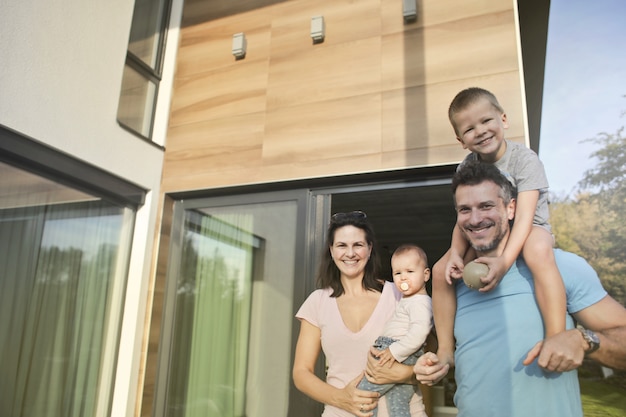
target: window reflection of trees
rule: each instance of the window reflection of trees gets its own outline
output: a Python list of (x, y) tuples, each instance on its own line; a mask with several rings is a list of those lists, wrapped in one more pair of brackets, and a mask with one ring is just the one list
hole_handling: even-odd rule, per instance
[(181, 261), (176, 283), (176, 299), (173, 341), (167, 399), (167, 415), (186, 417), (242, 415), (245, 405), (245, 390), (253, 274), (255, 258), (263, 240), (233, 223), (206, 214), (198, 211), (186, 210)]

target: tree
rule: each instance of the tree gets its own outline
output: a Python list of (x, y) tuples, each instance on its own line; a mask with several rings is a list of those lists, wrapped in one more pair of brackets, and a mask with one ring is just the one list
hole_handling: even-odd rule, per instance
[(551, 208), (551, 220), (554, 230), (558, 247), (578, 254), (586, 258), (598, 273), (607, 291), (622, 304), (626, 305), (626, 230), (624, 226), (626, 217), (626, 139), (623, 126), (615, 134), (601, 133), (594, 138), (586, 139), (601, 146), (589, 156), (599, 161), (592, 169), (585, 172), (583, 178), (579, 183), (579, 194), (573, 199), (554, 200)]
[(599, 162), (595, 167), (587, 171), (580, 183), (580, 188), (596, 189), (598, 193), (593, 196), (603, 208), (602, 214), (606, 228), (606, 245), (607, 255), (620, 263), (626, 262), (626, 231), (624, 227), (624, 221), (626, 217), (626, 138), (624, 134), (624, 126), (614, 134), (602, 133), (595, 138), (588, 140), (603, 146), (592, 153), (591, 157), (596, 158)]

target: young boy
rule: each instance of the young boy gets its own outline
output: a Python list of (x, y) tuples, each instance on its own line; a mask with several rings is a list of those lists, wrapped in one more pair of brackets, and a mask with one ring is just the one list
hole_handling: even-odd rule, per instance
[[(430, 278), (430, 271), (426, 254), (421, 248), (415, 245), (404, 244), (397, 248), (394, 252), (391, 259), (392, 272), (394, 283), (402, 295), (393, 316), (386, 324), (382, 335), (378, 337), (371, 352), (379, 360), (381, 365), (389, 364), (389, 368), (396, 361), (412, 365), (416, 363), (418, 357), (423, 353), (422, 349), (432, 328), (432, 304), (430, 296), (426, 292), (425, 284)], [(378, 392), (382, 395), (386, 395), (389, 417), (410, 417), (409, 403), (415, 391), (415, 387), (407, 384), (388, 384), (380, 385), (371, 383), (364, 377), (357, 387), (360, 389)], [(373, 409), (373, 416), (377, 416), (377, 409)]]
[[(481, 280), (486, 285), (479, 291), (490, 291), (496, 286), (521, 252), (532, 273), (535, 286), (535, 296), (543, 318), (545, 338), (565, 330), (566, 305), (564, 285), (554, 259), (553, 248), (554, 241), (548, 221), (549, 214), (547, 197), (548, 183), (542, 163), (534, 152), (522, 145), (504, 139), (504, 130), (508, 128), (507, 116), (494, 95), (489, 91), (474, 87), (462, 91), (456, 95), (449, 108), (449, 120), (462, 147), (471, 151), (464, 161), (475, 160), (494, 165), (510, 180), (517, 189), (515, 222), (511, 232), (511, 236), (502, 255), (495, 258), (480, 257), (476, 260), (489, 266), (489, 273)], [(476, 257), (473, 251), (456, 226), (452, 236), (451, 249), (433, 267), (433, 295), (434, 315), (440, 351), (450, 356), (454, 350), (453, 328), (456, 311), (456, 297), (452, 279), (461, 279), (464, 265)], [(479, 238), (481, 231), (494, 225), (480, 223), (473, 225), (473, 233)]]

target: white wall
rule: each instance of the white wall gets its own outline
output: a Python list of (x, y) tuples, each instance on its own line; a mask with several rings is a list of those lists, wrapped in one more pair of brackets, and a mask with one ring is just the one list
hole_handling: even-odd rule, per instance
[[(126, 296), (112, 410), (113, 417), (134, 415), (147, 294), (155, 232), (163, 157), (163, 150), (135, 136), (120, 127), (115, 120), (134, 4), (133, 0), (88, 1), (82, 0), (2, 0), (0, 15), (0, 124), (133, 183), (148, 190), (146, 201), (137, 213)], [(161, 86), (155, 130), (155, 143), (164, 144), (173, 74), (182, 0), (175, 0), (163, 82)]]
[(38, 1), (3, 0), (0, 22), (0, 123), (17, 131), (122, 177), (145, 188), (153, 188), (160, 176), (162, 151), (120, 128), (116, 120), (117, 107), (134, 1), (130, 0), (114, 0), (103, 2), (75, 0)]

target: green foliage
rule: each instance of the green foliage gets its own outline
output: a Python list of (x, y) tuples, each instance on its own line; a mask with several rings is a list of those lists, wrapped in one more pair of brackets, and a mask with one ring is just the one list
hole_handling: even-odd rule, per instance
[(581, 395), (584, 415), (587, 417), (620, 417), (626, 415), (626, 397), (622, 388), (608, 384), (600, 380), (581, 380)]
[(598, 150), (594, 151), (590, 156), (598, 160), (598, 164), (594, 167), (586, 172), (583, 179), (580, 183), (580, 187), (583, 189), (598, 187), (601, 195), (608, 197), (607, 193), (618, 191), (624, 192), (626, 185), (626, 137), (623, 135), (625, 127), (621, 127), (616, 133), (612, 134), (604, 132), (599, 134), (594, 138), (587, 139), (583, 142), (591, 142), (601, 146)]
[(598, 164), (586, 172), (583, 179), (580, 183), (581, 188), (598, 190), (592, 198), (597, 199), (603, 208), (604, 224), (606, 228), (605, 235), (607, 240), (606, 251), (608, 256), (621, 263), (626, 262), (626, 230), (623, 226), (626, 215), (624, 207), (626, 202), (626, 136), (624, 136), (624, 126), (614, 134), (601, 133), (596, 138), (587, 140), (602, 146), (590, 156), (598, 160)]
[(557, 247), (576, 253), (585, 258), (596, 270), (609, 294), (626, 306), (626, 230), (624, 226), (626, 219), (626, 140), (623, 127), (614, 134), (600, 133), (597, 138), (587, 139), (601, 146), (590, 155), (599, 161), (593, 168), (585, 172), (584, 177), (579, 184), (579, 194), (574, 198), (554, 199), (551, 205), (551, 221), (556, 239)]

